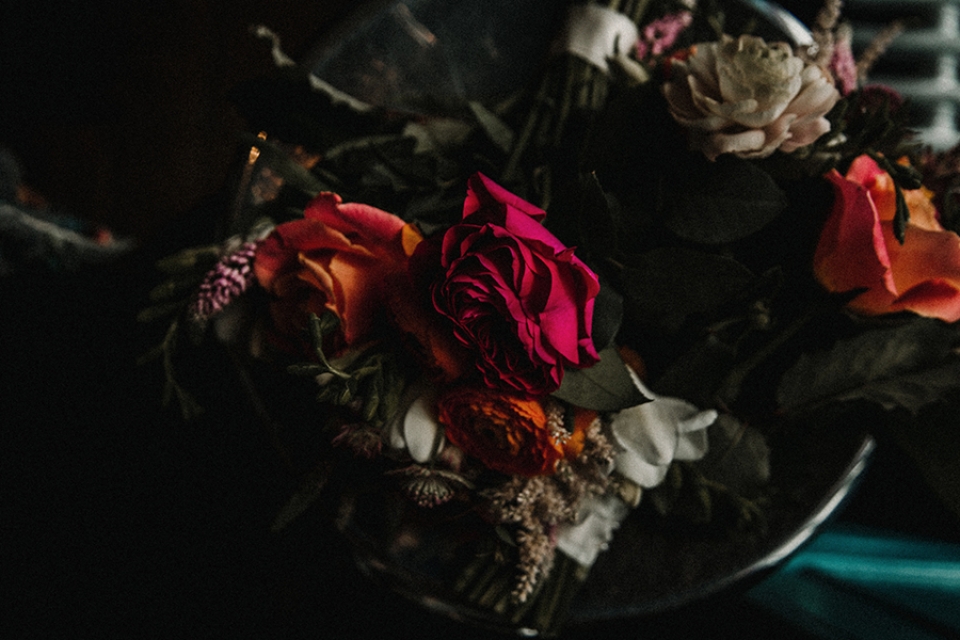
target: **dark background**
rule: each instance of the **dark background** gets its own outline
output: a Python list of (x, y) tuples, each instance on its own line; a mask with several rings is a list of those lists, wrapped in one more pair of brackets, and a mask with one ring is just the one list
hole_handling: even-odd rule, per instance
[[(135, 360), (158, 336), (134, 320), (153, 278), (152, 261), (204, 229), (216, 213), (217, 196), (235, 166), (236, 136), (245, 126), (226, 98), (232, 86), (272, 69), (267, 45), (247, 33), (251, 24), (267, 24), (283, 37), (285, 49), (295, 57), (352, 4), (343, 0), (236, 1), (117, 0), (2, 2), (0, 6), (0, 141), (21, 157), (27, 182), (57, 208), (139, 239), (140, 249), (116, 263), (69, 273), (30, 271), (0, 280), (0, 475), (2, 481), (0, 631), (6, 637), (396, 637), (483, 637), (420, 612), (357, 576), (340, 542), (314, 520), (277, 539), (266, 532), (276, 506), (291, 489), (261, 432), (236, 426), (250, 422), (246, 406), (187, 425), (159, 409), (160, 377), (156, 367), (137, 367)], [(956, 519), (928, 488), (918, 467), (892, 442), (882, 442), (863, 488), (843, 516), (844, 521), (956, 542), (960, 536)], [(677, 614), (571, 630), (570, 637), (684, 638), (688, 637), (805, 638), (806, 634), (733, 594)]]
[(26, 167), (26, 180), (57, 207), (111, 227), (121, 234), (151, 237), (177, 216), (193, 208), (201, 198), (221, 187), (233, 161), (237, 134), (244, 125), (227, 98), (231, 87), (272, 69), (269, 45), (248, 32), (250, 25), (264, 24), (282, 36), (287, 53), (299, 57), (325, 27), (355, 4), (344, 0), (285, 0), (281, 2), (206, 0), (34, 0), (30, 2), (0, 2), (0, 142), (13, 149)]

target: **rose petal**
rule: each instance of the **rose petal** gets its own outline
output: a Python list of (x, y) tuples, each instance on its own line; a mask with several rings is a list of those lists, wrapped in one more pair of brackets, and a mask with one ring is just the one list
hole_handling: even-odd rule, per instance
[(870, 194), (861, 186), (841, 176), (835, 169), (826, 176), (834, 185), (836, 199), (833, 210), (825, 225), (813, 259), (814, 270), (818, 278), (829, 290), (838, 292), (849, 291), (859, 288), (873, 288), (878, 283), (883, 283), (886, 294), (893, 297), (896, 292), (882, 229)]
[(806, 146), (811, 143), (830, 130), (830, 123), (825, 118), (819, 117), (801, 120), (790, 125), (789, 130), (789, 139), (784, 139), (779, 146), (782, 151), (786, 153), (790, 153), (801, 147)]
[(939, 318), (947, 322), (957, 322), (960, 318), (960, 290), (956, 283), (941, 279), (933, 279), (921, 283), (909, 289), (896, 299), (891, 306), (893, 310), (901, 309), (911, 311), (920, 315)]
[(386, 246), (400, 240), (400, 232), (406, 224), (399, 217), (369, 205), (358, 203), (344, 203), (338, 194), (323, 192), (314, 198), (304, 211), (305, 218), (316, 220), (347, 235), (360, 234), (365, 240), (364, 244)]
[(790, 103), (789, 108), (791, 112), (801, 114), (814, 113), (818, 115), (824, 115), (831, 109), (838, 99), (838, 92), (834, 86), (825, 79), (818, 67), (810, 66), (805, 70), (804, 75), (816, 75), (816, 79), (811, 80), (800, 92), (794, 100)]
[(546, 212), (507, 190), (483, 174), (478, 172), (468, 179), (468, 189), (463, 211), (463, 219), (467, 218), (478, 212), (482, 212), (486, 221), (493, 221), (501, 225), (505, 224), (501, 218), (486, 218), (496, 213), (500, 213), (505, 216), (506, 209), (511, 208), (537, 221), (541, 221), (545, 217)]

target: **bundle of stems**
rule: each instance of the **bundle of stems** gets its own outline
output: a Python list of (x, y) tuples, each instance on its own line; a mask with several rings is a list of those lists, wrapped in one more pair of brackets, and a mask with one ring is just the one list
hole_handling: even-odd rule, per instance
[[(541, 207), (546, 208), (550, 199), (549, 166), (555, 158), (562, 157), (563, 163), (578, 165), (576, 160), (589, 140), (593, 123), (606, 104), (612, 78), (608, 71), (571, 52), (561, 50), (548, 61), (502, 175), (504, 182), (515, 182), (522, 179), (522, 172), (536, 170), (541, 175), (538, 193)], [(651, 0), (572, 0), (571, 7), (579, 5), (595, 6), (622, 14), (639, 26)], [(635, 43), (617, 43), (621, 51), (632, 47)], [(543, 167), (548, 166), (548, 174), (543, 174)]]
[(556, 635), (562, 626), (569, 608), (590, 570), (562, 553), (557, 552), (551, 572), (538, 583), (533, 592), (521, 602), (515, 598), (516, 566), (507, 558), (496, 558), (494, 552), (486, 553), (481, 551), (469, 565), (462, 571), (454, 589), (465, 601), (486, 609), (501, 617), (505, 624), (534, 630), (539, 637), (550, 637)]

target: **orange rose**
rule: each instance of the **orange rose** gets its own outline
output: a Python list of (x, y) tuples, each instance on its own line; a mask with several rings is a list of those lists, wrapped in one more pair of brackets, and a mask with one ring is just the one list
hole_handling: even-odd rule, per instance
[(843, 177), (835, 169), (826, 176), (834, 184), (836, 196), (833, 209), (823, 229), (813, 260), (815, 275), (824, 287), (833, 292), (866, 289), (848, 305), (852, 310), (868, 315), (907, 311), (952, 322), (960, 320), (960, 236), (941, 227), (930, 193), (925, 188), (902, 191), (910, 214), (903, 245), (894, 237), (893, 226), (896, 208), (895, 190), (892, 178), (867, 156), (859, 156)]
[(407, 259), (421, 238), (419, 232), (396, 216), (368, 205), (342, 202), (338, 194), (321, 193), (305, 209), (304, 218), (281, 224), (258, 246), (254, 263), (257, 280), (272, 295), (271, 312), (280, 331), (295, 337), (301, 335), (309, 313), (320, 315), (327, 309), (337, 314), (346, 343), (350, 344), (367, 336), (376, 326), (378, 316), (384, 314), (386, 296), (395, 296), (398, 289), (409, 291), (411, 287), (407, 273)]
[(510, 475), (534, 476), (552, 474), (558, 461), (564, 457), (565, 449), (550, 427), (547, 415), (538, 401), (503, 394), (481, 387), (459, 387), (445, 394), (438, 402), (438, 420), (445, 428), (446, 437), (455, 445), (491, 469)]

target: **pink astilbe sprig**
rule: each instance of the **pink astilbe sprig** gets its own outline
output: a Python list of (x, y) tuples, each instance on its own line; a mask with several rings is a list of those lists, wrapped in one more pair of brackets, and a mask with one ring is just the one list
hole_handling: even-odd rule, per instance
[(235, 251), (223, 256), (206, 275), (200, 285), (188, 311), (192, 321), (199, 325), (203, 325), (246, 291), (255, 279), (252, 266), (258, 242), (251, 241), (243, 244)]
[(833, 49), (829, 64), (829, 68), (835, 78), (838, 89), (843, 96), (847, 96), (858, 88), (860, 77), (852, 49), (852, 29), (847, 23), (837, 29), (835, 42), (833, 44)]
[(649, 56), (657, 56), (661, 55), (672, 47), (681, 33), (692, 23), (692, 13), (688, 11), (681, 11), (676, 13), (668, 14), (648, 24), (642, 31), (636, 45), (636, 51), (638, 60), (644, 60)]

